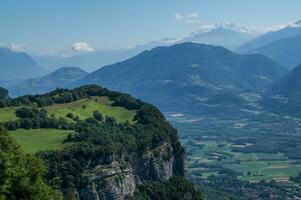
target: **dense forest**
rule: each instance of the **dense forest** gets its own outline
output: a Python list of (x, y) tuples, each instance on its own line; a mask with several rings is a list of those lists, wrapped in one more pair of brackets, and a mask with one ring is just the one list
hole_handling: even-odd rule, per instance
[[(71, 90), (61, 89), (42, 95), (30, 95), (11, 99), (7, 97), (7, 92), (3, 90), (3, 107), (17, 107), (15, 113), (18, 119), (5, 122), (1, 124), (6, 130), (16, 130), (22, 128), (28, 130), (41, 128), (70, 130), (74, 130), (76, 134), (70, 134), (64, 141), (66, 147), (60, 151), (47, 151), (39, 152), (34, 156), (24, 155), (7, 133), (2, 133), (2, 140), (9, 143), (1, 146), (10, 152), (1, 155), (4, 159), (8, 156), (24, 157), (20, 165), (8, 166), (0, 159), (0, 165), (3, 166), (5, 176), (1, 176), (0, 184), (2, 199), (18, 199), (23, 195), (22, 199), (40, 199), (34, 195), (48, 194), (42, 198), (49, 199), (57, 198), (76, 199), (76, 191), (92, 182), (84, 175), (87, 169), (102, 165), (108, 165), (116, 161), (122, 163), (125, 167), (131, 163), (134, 157), (141, 157), (152, 149), (154, 158), (159, 157), (166, 161), (174, 157), (173, 175), (179, 177), (166, 182), (160, 181), (158, 175), (152, 175), (145, 179), (145, 183), (138, 187), (133, 199), (156, 199), (160, 196), (164, 199), (200, 199), (200, 195), (195, 189), (184, 177), (183, 157), (184, 151), (178, 139), (177, 132), (165, 119), (161, 112), (153, 106), (136, 99), (128, 95), (108, 90), (94, 85), (90, 85)], [(102, 115), (97, 109), (93, 112), (92, 117), (83, 120), (69, 112), (66, 117), (70, 120), (49, 115), (43, 107), (55, 104), (63, 104), (95, 96), (106, 96), (113, 102), (111, 106), (119, 106), (136, 112), (133, 123), (126, 122), (118, 124), (113, 117)], [(16, 174), (27, 180), (21, 183), (25, 190), (14, 191), (12, 185), (6, 186), (8, 184), (14, 184), (13, 175), (7, 174), (7, 171), (12, 172), (9, 167), (20, 168), (22, 174), (26, 172), (26, 176)], [(165, 143), (171, 144), (171, 149), (162, 155), (154, 150)], [(34, 174), (31, 174), (31, 165), (35, 165)], [(22, 162), (26, 163), (23, 170)], [(4, 180), (6, 175), (9, 181)]]
[(0, 199), (3, 200), (31, 199), (38, 199), (43, 200), (54, 199), (55, 195), (53, 191), (43, 178), (46, 172), (47, 172), (42, 160), (40, 158), (22, 153), (19, 147), (13, 139), (9, 135), (4, 129), (0, 129)]

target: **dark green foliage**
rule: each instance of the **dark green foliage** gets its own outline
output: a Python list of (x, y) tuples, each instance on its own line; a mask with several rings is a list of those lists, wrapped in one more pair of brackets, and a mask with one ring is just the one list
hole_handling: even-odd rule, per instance
[(123, 95), (118, 97), (117, 97), (115, 101), (112, 105), (115, 106), (120, 106), (126, 108), (130, 110), (134, 110), (139, 108), (142, 104), (142, 102), (138, 100), (137, 100), (129, 95)]
[[(127, 123), (117, 124), (115, 119), (111, 117), (107, 117), (104, 121), (100, 121), (93, 118), (88, 118), (84, 121), (80, 120), (75, 124), (76, 135), (68, 137), (65, 142), (71, 142), (74, 144), (66, 148), (61, 152), (42, 152), (38, 155), (45, 160), (48, 167), (47, 179), (51, 182), (58, 177), (61, 179), (61, 188), (70, 188), (79, 187), (82, 181), (82, 174), (90, 160), (94, 158), (98, 158), (98, 164), (110, 164), (114, 156), (116, 160), (123, 155), (129, 155), (135, 152), (142, 153), (147, 150), (156, 147), (164, 142), (170, 141), (173, 146), (175, 155), (179, 155), (183, 154), (183, 150), (178, 141), (176, 131), (164, 120), (163, 115), (155, 112), (156, 110), (146, 103), (145, 108), (141, 109), (141, 114), (137, 116), (138, 124), (131, 124)], [(174, 169), (177, 174), (183, 175), (183, 166), (181, 166), (179, 160), (179, 165)], [(153, 110), (153, 113), (143, 113), (147, 110)], [(148, 122), (146, 119), (153, 119)], [(138, 123), (142, 122), (146, 124)]]
[(47, 115), (46, 111), (45, 110), (41, 110), (41, 111), (35, 108), (22, 107), (22, 108), (17, 109), (16, 112), (16, 116), (20, 118), (27, 118), (42, 117), (46, 117)]
[(71, 119), (75, 118), (74, 117), (73, 113), (67, 113), (66, 117), (70, 118)]
[(159, 181), (155, 181), (144, 184), (141, 186), (139, 186), (137, 191), (136, 192), (134, 197), (130, 198), (130, 200), (201, 200), (202, 196), (200, 192), (199, 192), (194, 188), (194, 184), (193, 184), (182, 177), (174, 177), (169, 180), (164, 182)]
[[(134, 154), (139, 156), (149, 150), (168, 142), (172, 145), (175, 162), (173, 171), (178, 175), (184, 176), (184, 169), (182, 157), (184, 153), (184, 150), (178, 141), (177, 132), (165, 119), (162, 113), (155, 107), (118, 92), (112, 92), (100, 87), (92, 85), (93, 86), (85, 86), (72, 90), (58, 89), (45, 95), (25, 96), (10, 100), (10, 105), (27, 105), (27, 107), (21, 107), (15, 112), (20, 119), (13, 122), (9, 122), (5, 123), (5, 127), (10, 130), (14, 130), (18, 128), (32, 129), (33, 128), (47, 128), (74, 129), (76, 134), (68, 136), (64, 142), (70, 144), (61, 151), (40, 152), (36, 155), (44, 160), (48, 170), (46, 174), (46, 178), (49, 184), (55, 189), (59, 188), (63, 191), (71, 191), (82, 186), (87, 181), (83, 175), (88, 166), (93, 167), (94, 165), (109, 164), (114, 160), (118, 161), (126, 156), (126, 162), (131, 162), (130, 156)], [(93, 112), (93, 117), (81, 121), (78, 117), (73, 124), (62, 118), (48, 117), (47, 112), (41, 107), (55, 103), (65, 103), (92, 96), (108, 96), (110, 100), (119, 102), (113, 106), (121, 106), (136, 110), (135, 123), (131, 124), (127, 122), (118, 124), (113, 117), (107, 116), (103, 120), (103, 116), (97, 111)], [(67, 113), (68, 117), (73, 119), (77, 118), (71, 113)], [(190, 186), (188, 183), (184, 182), (184, 186)], [(90, 162), (97, 159), (97, 163)], [(162, 159), (168, 159), (168, 157)]]
[(3, 200), (33, 200), (37, 199), (42, 200), (49, 200), (53, 199), (53, 192), (49, 186), (44, 182), (43, 177), (46, 172), (46, 169), (42, 161), (38, 158), (28, 155), (23, 154), (15, 142), (8, 134), (0, 130), (0, 199)]
[(74, 124), (67, 123), (66, 119), (60, 118), (58, 119), (54, 117), (48, 117), (47, 112), (46, 110), (42, 109), (38, 109), (34, 107), (22, 107), (16, 110), (16, 114), (20, 119), (13, 121), (9, 121), (4, 123), (4, 127), (9, 130), (15, 130), (19, 128), (29, 129), (46, 128), (54, 128), (59, 129), (57, 128), (64, 129), (73, 129)]
[[(47, 93), (42, 95), (28, 95), (11, 99), (7, 102), (7, 106), (22, 106), (26, 105), (31, 106), (45, 107), (57, 103), (59, 104), (64, 103), (68, 103), (82, 99), (91, 97), (96, 96), (107, 96), (111, 100), (115, 102), (118, 99), (124, 99), (120, 101), (121, 102), (112, 106), (121, 106), (138, 109), (142, 104), (139, 100), (135, 100), (132, 96), (118, 92), (110, 91), (108, 89), (95, 85), (89, 85), (85, 86), (70, 90), (66, 89), (59, 89), (59, 88), (52, 92)], [(133, 102), (133, 105), (130, 103)], [(122, 105), (122, 103), (126, 105)]]
[(104, 119), (102, 115), (99, 111), (94, 111), (93, 114), (93, 116), (96, 120), (101, 121)]

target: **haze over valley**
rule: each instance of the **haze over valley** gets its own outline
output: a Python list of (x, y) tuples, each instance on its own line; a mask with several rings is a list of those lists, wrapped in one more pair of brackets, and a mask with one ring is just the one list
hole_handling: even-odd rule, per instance
[(0, 199), (31, 200), (158, 200), (246, 200), (250, 199), (269, 200), (292, 200), (301, 199), (301, 31), (300, 1), (295, 0), (240, 1), (214, 0), (209, 2), (194, 0), (188, 3), (183, 1), (149, 2), (145, 1), (121, 2), (88, 1), (84, 3), (79, 1), (69, 2), (54, 1), (36, 2), (32, 0), (21, 2), (0, 0), (0, 26), (4, 29), (0, 34)]

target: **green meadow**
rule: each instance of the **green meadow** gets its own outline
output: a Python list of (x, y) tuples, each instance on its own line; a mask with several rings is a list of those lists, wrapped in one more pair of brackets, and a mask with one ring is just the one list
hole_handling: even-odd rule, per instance
[(133, 122), (135, 114), (135, 111), (131, 111), (126, 109), (122, 107), (119, 107), (111, 106), (112, 102), (107, 99), (109, 98), (105, 97), (93, 97), (95, 98), (88, 99), (84, 99), (77, 101), (69, 103), (63, 104), (55, 104), (51, 106), (46, 107), (47, 112), (51, 115), (52, 114), (56, 116), (57, 117), (61, 117), (66, 118), (67, 113), (73, 113), (74, 116), (78, 116), (81, 119), (85, 119), (93, 116), (93, 111), (99, 110), (98, 111), (104, 116), (111, 116), (115, 118), (119, 123), (122, 122), (128, 121), (131, 123)]
[[(65, 117), (69, 113), (73, 113), (73, 115), (78, 117), (83, 120), (90, 117), (93, 117), (93, 112), (97, 110), (104, 116), (110, 116), (115, 118), (118, 123), (124, 122), (129, 121), (127, 122), (133, 123), (134, 121), (135, 111), (131, 111), (126, 109), (122, 107), (111, 106), (112, 102), (106, 97), (95, 97), (91, 98), (88, 98), (69, 103), (63, 104), (56, 104), (43, 108), (47, 110), (49, 115), (53, 115), (58, 118), (61, 117), (71, 121), (72, 119)], [(33, 129), (29, 130), (19, 129), (18, 130), (10, 132), (17, 142), (26, 153), (35, 153), (40, 151), (49, 150), (58, 150), (62, 149), (65, 145), (63, 142), (67, 137), (70, 134), (74, 133), (74, 131), (67, 130), (49, 129)], [(18, 107), (7, 107), (0, 109), (0, 122), (4, 122), (18, 119), (16, 118), (15, 112)]]
[(12, 120), (16, 120), (17, 118), (15, 114), (15, 112), (17, 108), (18, 107), (4, 107), (6, 108), (1, 108), (0, 111), (0, 122), (10, 121)]
[(36, 153), (40, 151), (51, 150), (60, 150), (64, 147), (66, 146), (63, 142), (68, 136), (69, 134), (73, 134), (74, 132), (69, 130), (47, 129), (33, 129), (29, 130), (19, 129), (18, 130), (9, 132), (11, 135), (17, 142), (21, 147), (24, 152), (34, 154), (32, 153)]
[[(94, 97), (89, 99), (88, 98), (79, 100), (74, 102), (63, 104), (56, 104), (43, 108), (46, 109), (49, 115), (53, 115), (56, 117), (61, 117), (71, 120), (65, 116), (69, 113), (73, 113), (74, 116), (78, 116), (81, 119), (85, 119), (93, 116), (93, 111), (98, 110), (104, 116), (109, 116), (114, 117), (118, 123), (128, 121), (133, 124), (135, 113), (135, 111), (131, 111), (126, 109), (122, 107), (111, 106), (112, 102), (106, 97)], [(15, 120), (17, 119), (15, 112), (18, 107), (7, 107), (5, 108), (0, 108), (0, 122)]]

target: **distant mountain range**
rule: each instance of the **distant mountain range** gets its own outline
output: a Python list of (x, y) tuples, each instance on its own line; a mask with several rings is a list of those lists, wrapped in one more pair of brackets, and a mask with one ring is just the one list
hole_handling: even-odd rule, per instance
[[(143, 45), (139, 45), (132, 48), (127, 49), (107, 50), (99, 50), (94, 52), (79, 54), (78, 53), (72, 56), (65, 57), (59, 56), (44, 55), (40, 56), (33, 55), (33, 57), (37, 62), (41, 66), (49, 70), (54, 70), (59, 68), (62, 66), (79, 66), (85, 70), (90, 72), (98, 69), (103, 66), (113, 64), (125, 60), (134, 56), (144, 51), (160, 46), (168, 46), (172, 45), (186, 42), (190, 42), (208, 44), (223, 46), (230, 49), (234, 49), (257, 36), (257, 34), (245, 28), (237, 26), (232, 23), (223, 23), (225, 24), (217, 25), (203, 26), (197, 31), (184, 38), (169, 39), (165, 39), (148, 43)], [(72, 55), (69, 51), (68, 55)], [(64, 50), (64, 55), (66, 54)]]
[(241, 46), (238, 50), (241, 53), (249, 53), (249, 52), (259, 48), (267, 45), (278, 40), (279, 40), (292, 37), (297, 36), (301, 34), (301, 21), (297, 21), (296, 23), (290, 24), (283, 28), (279, 30), (273, 31), (268, 32), (252, 40)]
[(11, 50), (7, 48), (4, 48), (0, 47), (0, 81), (7, 81), (19, 79), (26, 79), (39, 77), (47, 73), (47, 71), (39, 66), (32, 58), (25, 53), (17, 52)]
[(292, 69), (301, 63), (301, 32), (300, 30), (300, 35), (283, 39), (278, 40), (259, 48), (252, 51), (249, 53), (259, 53), (267, 56), (287, 67), (288, 69)]
[(127, 59), (136, 55), (146, 49), (140, 49), (140, 46), (132, 49), (112, 50), (101, 50), (89, 53), (81, 54), (69, 57), (61, 57), (57, 56), (47, 55), (38, 56), (32, 55), (33, 59), (41, 66), (51, 71), (59, 69), (62, 66), (79, 66), (83, 69), (90, 72), (100, 68), (100, 67)]
[(292, 71), (281, 79), (275, 83), (273, 85), (265, 94), (262, 102), (264, 106), (272, 111), (277, 113), (282, 114), (301, 117), (301, 65), (299, 65)]
[(9, 87), (8, 88), (10, 92), (10, 96), (19, 96), (29, 94), (39, 94), (43, 93), (59, 88), (65, 87), (73, 82), (78, 80), (81, 79), (88, 74), (88, 73), (79, 68), (75, 67), (64, 67), (59, 69), (48, 75), (35, 79), (30, 79)]
[(193, 33), (188, 36), (176, 42), (178, 43), (191, 42), (196, 43), (209, 44), (213, 45), (222, 46), (229, 49), (234, 50), (250, 40), (255, 38), (258, 34), (246, 28), (237, 26), (233, 23), (224, 23), (220, 25), (213, 25), (205, 26), (201, 27), (199, 31)]
[(184, 43), (166, 47), (159, 47), (149, 51), (146, 51), (126, 61), (103, 67), (80, 80), (76, 82), (73, 86), (88, 84), (98, 84), (112, 89), (129, 93), (159, 106), (161, 109), (170, 111), (174, 109), (198, 112), (209, 110), (214, 113), (219, 109), (215, 104), (219, 104), (218, 99), (221, 100), (218, 96), (227, 93), (230, 99), (236, 99), (231, 97), (241, 93), (250, 91), (255, 92), (261, 92), (282, 76), (288, 71), (285, 68), (266, 57), (261, 55), (240, 55), (221, 47), (191, 43)]
[(238, 51), (242, 53), (259, 53), (265, 55), (269, 57), (290, 69), (292, 69), (301, 63), (301, 21), (297, 22), (277, 31), (267, 33), (251, 41), (240, 47)]

